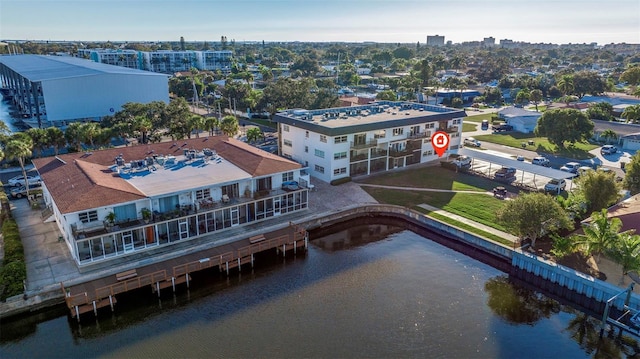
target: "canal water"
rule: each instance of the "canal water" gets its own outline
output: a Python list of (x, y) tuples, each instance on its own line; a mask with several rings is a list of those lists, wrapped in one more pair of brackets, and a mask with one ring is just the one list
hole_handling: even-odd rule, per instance
[(401, 228), (378, 225), (360, 225), (312, 240), (308, 252), (284, 258), (269, 253), (258, 258), (259, 267), (232, 273), (229, 278), (214, 271), (195, 274), (190, 291), (182, 285), (174, 296), (168, 289), (159, 300), (147, 290), (120, 297), (114, 315), (106, 308), (97, 319), (90, 313), (79, 324), (68, 317), (65, 307), (0, 324), (0, 358), (65, 358), (112, 357), (170, 358), (183, 357), (227, 358), (551, 358), (621, 357), (632, 354), (638, 346), (636, 340), (627, 336), (598, 339), (598, 321), (571, 307), (511, 282), (508, 275), (488, 265)]

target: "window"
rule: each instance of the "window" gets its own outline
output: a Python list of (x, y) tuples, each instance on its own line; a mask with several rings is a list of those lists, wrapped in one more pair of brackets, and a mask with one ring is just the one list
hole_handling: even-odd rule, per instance
[(433, 151), (432, 150), (428, 150), (424, 152), (423, 155), (424, 157), (433, 155)]
[(334, 175), (336, 175), (345, 174), (346, 172), (346, 167), (342, 168), (339, 168), (334, 170)]
[(289, 132), (290, 128), (289, 130), (289, 125), (283, 124), (282, 126), (282, 130), (285, 132)]
[(393, 130), (393, 136), (395, 136), (402, 135), (403, 133), (403, 128), (396, 128), (394, 129)]
[(342, 159), (347, 157), (347, 153), (345, 152), (339, 152), (334, 154), (334, 160)]
[(85, 212), (79, 213), (79, 218), (82, 223), (86, 223), (93, 222), (98, 220), (98, 216), (97, 211), (87, 211), (89, 212)]
[(425, 129), (430, 129), (435, 128), (435, 124), (436, 123), (433, 122), (425, 124)]
[(315, 171), (320, 173), (324, 173), (324, 167), (317, 165), (315, 165)]
[(284, 146), (292, 147), (292, 141), (290, 140), (285, 139), (283, 142)]
[(315, 150), (315, 156), (322, 158), (326, 157), (325, 156), (325, 155), (324, 151), (316, 149)]
[(305, 137), (308, 138), (309, 138), (309, 131), (305, 131)]
[(374, 134), (374, 138), (377, 139), (385, 138), (386, 136), (386, 131), (384, 130), (382, 130), (375, 133)]
[(195, 193), (195, 196), (197, 200), (199, 200), (212, 197), (211, 196), (210, 193), (210, 189), (206, 188), (208, 189), (197, 190)]
[(327, 142), (327, 138), (326, 135), (320, 135), (320, 141), (325, 143)]
[(308, 146), (305, 146), (304, 151), (306, 153), (308, 153)]
[(337, 136), (339, 137), (335, 137), (334, 142), (334, 143), (338, 144), (336, 143), (342, 143), (347, 142), (347, 136)]
[(292, 172), (287, 172), (282, 174), (282, 181), (284, 182), (293, 181), (294, 177), (294, 173)]

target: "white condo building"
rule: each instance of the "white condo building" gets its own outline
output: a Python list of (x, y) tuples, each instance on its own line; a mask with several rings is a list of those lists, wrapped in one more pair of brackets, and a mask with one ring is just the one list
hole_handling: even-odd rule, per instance
[(431, 142), (431, 136), (438, 130), (447, 132), (451, 138), (447, 153), (456, 153), (461, 146), (462, 120), (467, 114), (462, 110), (411, 102), (380, 101), (368, 105), (314, 110), (292, 109), (277, 113), (274, 117), (274, 121), (278, 122), (279, 144), (281, 155), (292, 159), (308, 167), (310, 174), (319, 179), (328, 182), (345, 177), (365, 175), (420, 163), (437, 160), (439, 156), (434, 152)]

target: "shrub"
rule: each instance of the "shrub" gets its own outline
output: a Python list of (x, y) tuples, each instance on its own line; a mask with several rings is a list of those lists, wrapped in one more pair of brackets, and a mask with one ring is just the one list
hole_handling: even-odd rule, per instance
[(0, 295), (0, 300), (4, 300), (9, 297), (23, 293), (23, 282), (26, 278), (26, 266), (24, 260), (24, 249), (21, 240), (17, 224), (13, 219), (5, 219), (2, 225), (2, 231), (4, 243), (4, 263), (2, 268), (0, 268), (0, 281), (4, 286)]
[(0, 300), (5, 300), (10, 297), (24, 293), (23, 281), (26, 279), (26, 264), (22, 261), (14, 261), (3, 266), (0, 270), (0, 277), (1, 281), (5, 286), (3, 291), (0, 296)]
[(337, 179), (330, 182), (330, 184), (334, 186), (349, 182), (352, 180), (351, 177), (346, 177), (338, 179)]

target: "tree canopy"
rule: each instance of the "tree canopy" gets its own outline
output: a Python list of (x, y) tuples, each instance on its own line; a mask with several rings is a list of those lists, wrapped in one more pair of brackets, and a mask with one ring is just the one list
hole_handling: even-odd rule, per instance
[(522, 239), (527, 238), (531, 240), (531, 247), (535, 247), (535, 243), (538, 238), (546, 234), (551, 233), (563, 228), (569, 229), (574, 226), (568, 215), (556, 200), (552, 197), (546, 194), (534, 192), (523, 194), (508, 202), (497, 213), (497, 221), (502, 224), (513, 234)]
[(547, 137), (548, 140), (560, 148), (564, 148), (564, 143), (568, 142), (572, 143), (584, 141), (592, 137), (594, 128), (594, 123), (581, 111), (574, 109), (553, 109), (545, 112), (540, 118), (535, 129), (535, 134), (538, 136)]
[(623, 184), (624, 188), (628, 189), (632, 195), (640, 193), (640, 151), (634, 154), (631, 158), (630, 162), (625, 165), (625, 175)]
[(613, 204), (618, 200), (620, 187), (616, 181), (614, 172), (608, 172), (597, 170), (591, 170), (582, 173), (581, 175), (574, 180), (574, 184), (578, 187), (574, 190), (582, 193), (587, 203), (587, 208), (588, 212), (597, 211), (608, 207)]

